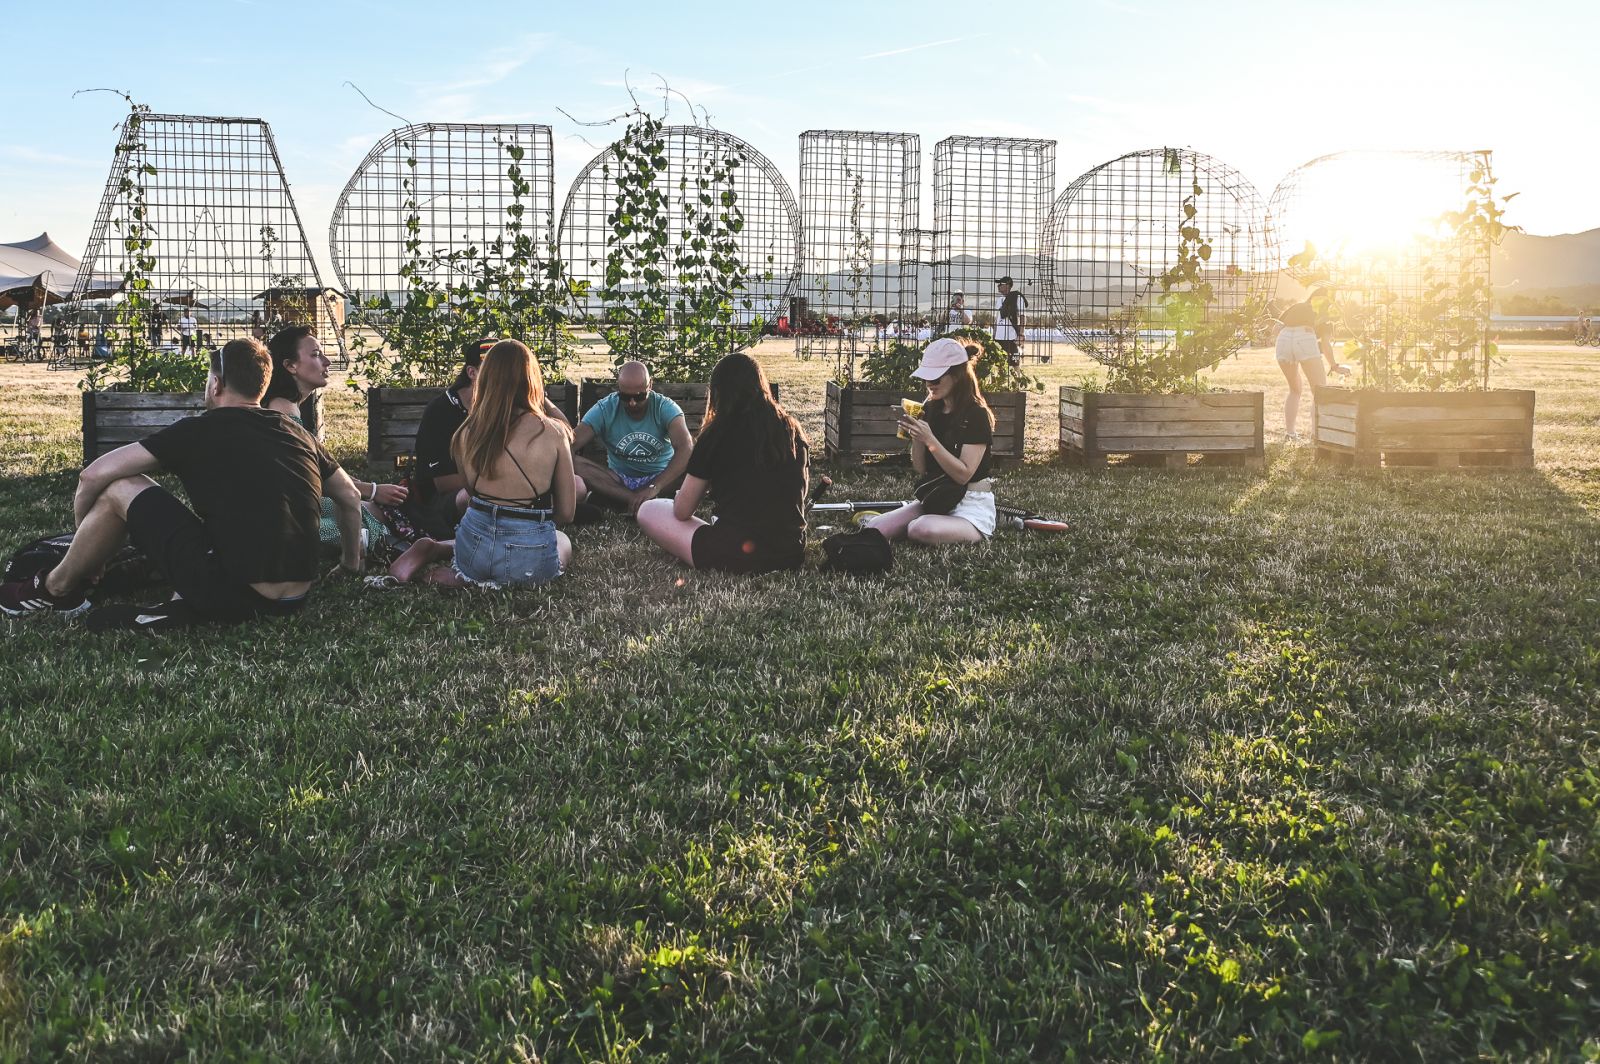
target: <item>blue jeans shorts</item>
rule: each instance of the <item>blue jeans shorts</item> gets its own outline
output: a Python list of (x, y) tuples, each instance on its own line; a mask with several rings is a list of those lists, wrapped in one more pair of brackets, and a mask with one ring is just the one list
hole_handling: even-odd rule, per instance
[[(488, 587), (543, 585), (562, 575), (556, 526), (549, 512), (475, 503), (467, 509), (456, 531), (454, 546), (454, 568), (469, 583)], [(488, 506), (489, 513), (479, 507)]]

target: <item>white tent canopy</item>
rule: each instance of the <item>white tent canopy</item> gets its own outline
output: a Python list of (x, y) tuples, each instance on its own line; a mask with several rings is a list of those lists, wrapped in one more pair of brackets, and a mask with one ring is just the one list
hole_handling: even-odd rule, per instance
[[(79, 259), (52, 241), (47, 232), (32, 239), (13, 243), (0, 243), (0, 308), (15, 302), (28, 302), (27, 290), (43, 287), (49, 302), (65, 300), (71, 295), (80, 267)], [(105, 298), (121, 288), (117, 282), (96, 278), (85, 295), (89, 298)]]

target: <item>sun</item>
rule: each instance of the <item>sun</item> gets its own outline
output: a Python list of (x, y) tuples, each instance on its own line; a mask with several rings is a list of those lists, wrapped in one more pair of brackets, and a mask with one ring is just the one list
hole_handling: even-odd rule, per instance
[(1455, 168), (1439, 166), (1430, 156), (1399, 156), (1381, 153), (1350, 153), (1328, 163), (1304, 167), (1293, 203), (1279, 207), (1278, 236), (1284, 256), (1294, 255), (1308, 244), (1315, 246), (1320, 261), (1335, 273), (1368, 270), (1418, 255), (1429, 242), (1447, 234), (1441, 215), (1461, 205), (1462, 187)]

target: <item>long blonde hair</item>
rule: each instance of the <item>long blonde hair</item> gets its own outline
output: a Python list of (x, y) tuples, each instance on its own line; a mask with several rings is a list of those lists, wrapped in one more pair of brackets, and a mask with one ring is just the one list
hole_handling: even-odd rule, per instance
[(500, 340), (484, 356), (476, 379), (469, 416), (452, 437), (451, 451), (457, 465), (464, 473), (469, 467), (477, 477), (492, 476), (501, 457), (505, 453), (513, 425), (523, 413), (533, 414), (548, 426), (552, 423), (544, 414), (544, 388), (538, 362), (524, 344), (515, 340)]

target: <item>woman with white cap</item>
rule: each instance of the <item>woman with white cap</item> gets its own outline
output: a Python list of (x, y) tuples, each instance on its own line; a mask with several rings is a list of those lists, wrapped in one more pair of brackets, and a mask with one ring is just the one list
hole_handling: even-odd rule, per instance
[(922, 543), (977, 543), (992, 535), (996, 526), (996, 505), (991, 475), (994, 418), (978, 384), (972, 361), (980, 351), (951, 338), (934, 339), (924, 350), (920, 364), (912, 375), (925, 383), (928, 395), (920, 417), (901, 416), (900, 426), (911, 441), (911, 461), (919, 476), (918, 500), (871, 520), (869, 526), (891, 540), (903, 537)]

